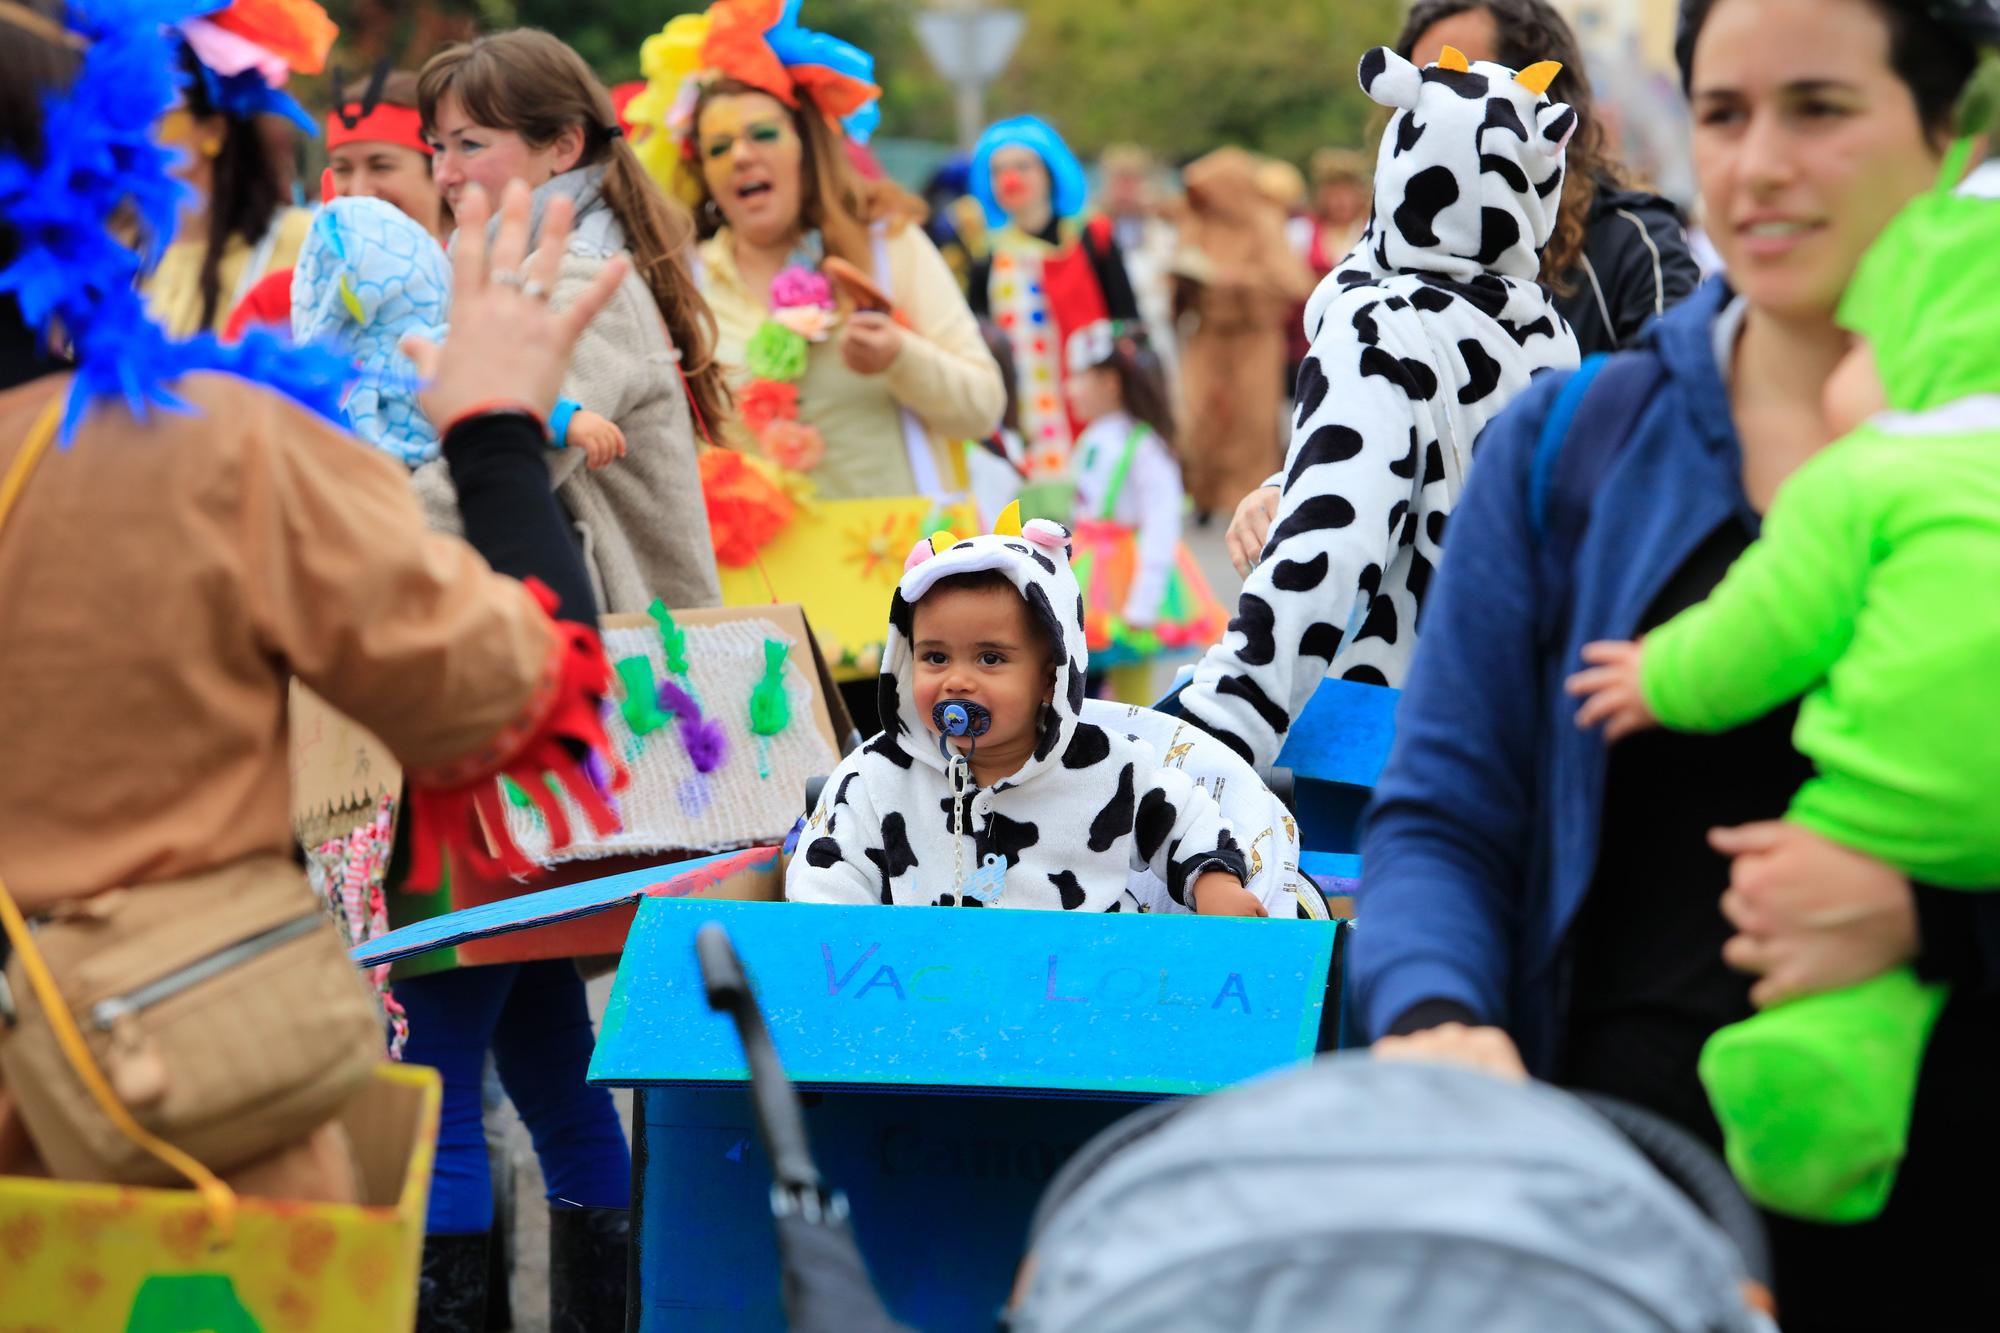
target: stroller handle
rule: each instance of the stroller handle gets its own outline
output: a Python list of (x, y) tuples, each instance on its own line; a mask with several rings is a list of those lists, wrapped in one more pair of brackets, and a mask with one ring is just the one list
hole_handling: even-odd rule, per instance
[(799, 1198), (818, 1198), (822, 1193), (822, 1181), (810, 1153), (800, 1103), (776, 1053), (744, 969), (724, 926), (712, 921), (699, 928), (695, 943), (709, 1008), (728, 1013), (734, 1021), (750, 1072), (750, 1089), (758, 1123), (778, 1188)]

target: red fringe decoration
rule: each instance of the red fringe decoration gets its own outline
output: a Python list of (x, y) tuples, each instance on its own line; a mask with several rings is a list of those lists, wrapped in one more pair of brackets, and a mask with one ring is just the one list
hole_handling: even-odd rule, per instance
[[(602, 723), (602, 702), (611, 690), (612, 672), (595, 629), (573, 622), (554, 622), (550, 664), (530, 708), (540, 707), (540, 716), (522, 720), (527, 736), (476, 778), (449, 787), (410, 785), (407, 802), (412, 821), (413, 864), (405, 888), (427, 890), (444, 882), (448, 855), (481, 877), (524, 876), (539, 869), (513, 841), (507, 830), (500, 777), (510, 777), (537, 805), (549, 825), (552, 851), (572, 842), (569, 822), (544, 777), (552, 774), (585, 813), (599, 837), (619, 830), (619, 818), (588, 774), (581, 754), (593, 751), (612, 775), (609, 785), (615, 792), (628, 786), (629, 775), (612, 750)], [(557, 605), (554, 594), (536, 579), (527, 584), (547, 613)]]

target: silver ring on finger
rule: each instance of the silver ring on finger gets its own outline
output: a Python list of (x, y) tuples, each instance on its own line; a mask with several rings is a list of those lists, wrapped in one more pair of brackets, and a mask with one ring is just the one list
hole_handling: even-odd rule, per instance
[(494, 284), (502, 285), (525, 290), (527, 279), (524, 273), (519, 270), (510, 269), (492, 273), (491, 280)]
[(520, 289), (523, 295), (529, 299), (536, 300), (546, 300), (549, 295), (549, 287), (544, 283), (537, 280), (530, 279), (521, 285)]

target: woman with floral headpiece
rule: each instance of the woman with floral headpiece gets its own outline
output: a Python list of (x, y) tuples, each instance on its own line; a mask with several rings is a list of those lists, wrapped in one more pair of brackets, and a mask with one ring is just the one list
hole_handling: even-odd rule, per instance
[(310, 135), (318, 128), (283, 87), (292, 73), (317, 74), (338, 30), (313, 0), (239, 0), (176, 24), (184, 80), (181, 104), (162, 120), (161, 138), (184, 149), (178, 175), (190, 189), (177, 232), (145, 286), (149, 308), (169, 334), (181, 338), (203, 330), (218, 330), (253, 287), (268, 274), (291, 268), (304, 241), (312, 215), (293, 206), (258, 118), (279, 115)]
[[(718, 357), (730, 368), (744, 421), (762, 456), (784, 469), (808, 474), (819, 497), (833, 499), (933, 494), (961, 489), (947, 443), (991, 434), (1005, 407), (1004, 385), (955, 280), (922, 226), (923, 204), (887, 181), (863, 181), (852, 166), (847, 144), (864, 140), (878, 117), (872, 57), (841, 41), (797, 26), (797, 0), (720, 0), (703, 15), (679, 17), (646, 45), (650, 90), (627, 109), (635, 123), (650, 126), (641, 157), (693, 207), (702, 233), (698, 278), (719, 325)], [(863, 276), (875, 291), (829, 282), (828, 269)]]

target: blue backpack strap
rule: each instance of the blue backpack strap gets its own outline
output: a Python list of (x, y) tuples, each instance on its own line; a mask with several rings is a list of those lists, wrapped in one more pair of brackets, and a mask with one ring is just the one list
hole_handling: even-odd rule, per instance
[(1540, 432), (1531, 464), (1529, 502), (1531, 531), (1559, 568), (1566, 568), (1586, 526), (1597, 491), (1628, 440), (1666, 371), (1661, 360), (1648, 350), (1590, 356), (1559, 392)]
[(1662, 361), (1649, 350), (1591, 355), (1558, 393), (1536, 442), (1530, 469), (1528, 498), (1531, 532), (1542, 553), (1548, 594), (1539, 621), (1539, 638), (1549, 648), (1562, 641), (1569, 606), (1572, 566), (1597, 493), (1666, 373)]
[(1538, 544), (1545, 543), (1548, 531), (1548, 506), (1555, 468), (1575, 417), (1590, 387), (1609, 359), (1607, 353), (1593, 353), (1585, 358), (1558, 392), (1538, 434), (1532, 459), (1529, 486), (1529, 513), (1531, 530)]

